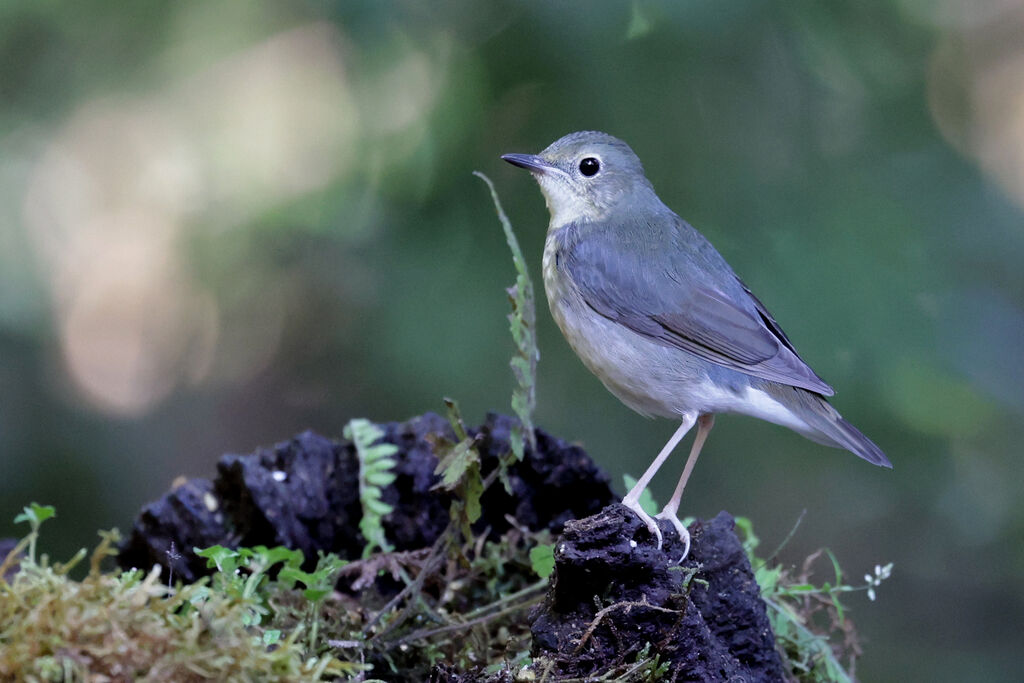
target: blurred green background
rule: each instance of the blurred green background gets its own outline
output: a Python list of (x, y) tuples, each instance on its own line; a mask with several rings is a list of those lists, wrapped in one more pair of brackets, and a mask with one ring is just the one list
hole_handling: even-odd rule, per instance
[[(163, 494), (175, 476), (210, 476), (221, 452), (246, 452), (309, 427), (334, 436), (351, 416), (397, 421), (441, 406), (441, 396), (457, 397), (470, 422), (507, 407), (511, 385), (505, 292), (515, 274), (489, 198), (474, 168), (493, 177), (538, 281), (547, 212), (533, 180), (497, 159), (504, 152), (536, 152), (573, 129), (603, 129), (631, 143), (664, 201), (706, 234), (778, 318), (806, 360), (839, 391), (833, 404), (885, 449), (896, 468), (890, 473), (752, 418), (722, 417), (689, 484), (683, 512), (708, 517), (722, 509), (752, 517), (767, 549), (780, 543), (805, 508), (807, 517), (780, 557), (792, 565), (823, 544), (833, 548), (854, 582), (878, 563), (896, 563), (875, 604), (856, 593), (848, 602), (866, 644), (857, 674), (864, 680), (1019, 680), (1024, 604), (1024, 505), (1018, 452), (1024, 429), (1024, 6), (1012, 0), (784, 0), (693, 0), (681, 3), (147, 2), (3, 0), (0, 14), (0, 536), (21, 534), (9, 521), (30, 500), (58, 505), (42, 546), (58, 559), (94, 542), (96, 528), (128, 527), (139, 506)], [(642, 471), (676, 426), (636, 416), (610, 396), (571, 353), (541, 302), (538, 425), (581, 444), (615, 477)], [(681, 451), (652, 486), (656, 498), (667, 500), (684, 457)]]

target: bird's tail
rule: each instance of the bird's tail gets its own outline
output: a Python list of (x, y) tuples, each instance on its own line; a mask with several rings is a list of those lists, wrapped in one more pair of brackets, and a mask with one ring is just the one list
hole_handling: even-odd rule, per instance
[(824, 445), (845, 449), (873, 464), (891, 469), (892, 465), (882, 450), (872, 441), (846, 420), (819, 394), (795, 387), (775, 385), (786, 393), (784, 403), (789, 410), (807, 425), (807, 430), (797, 429), (805, 437)]

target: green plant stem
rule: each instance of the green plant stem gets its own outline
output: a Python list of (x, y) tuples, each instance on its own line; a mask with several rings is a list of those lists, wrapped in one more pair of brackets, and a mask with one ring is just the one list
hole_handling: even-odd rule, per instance
[(542, 579), (516, 592), (492, 602), (477, 608), (465, 614), (466, 618), (471, 619), (487, 612), (501, 605), (513, 602), (524, 596), (538, 591), (547, 587), (549, 579)]
[(779, 553), (790, 541), (794, 536), (805, 516), (808, 509), (804, 508), (788, 533), (778, 545), (773, 552), (761, 561), (758, 568), (762, 566), (766, 566), (768, 562), (772, 562)]
[(242, 597), (247, 600), (252, 599), (263, 577), (263, 573), (266, 567), (261, 566), (257, 567), (252, 567), (250, 570), (251, 572), (244, 585), (243, 590)]
[(315, 654), (315, 651), (319, 628), (319, 617), (321, 602), (311, 602), (309, 607), (310, 611), (310, 635), (308, 648), (311, 655)]

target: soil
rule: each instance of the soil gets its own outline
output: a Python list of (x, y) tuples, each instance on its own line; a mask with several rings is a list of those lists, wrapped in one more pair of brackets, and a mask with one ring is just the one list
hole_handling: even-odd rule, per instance
[(621, 505), (610, 506), (595, 516), (569, 523), (555, 550), (556, 570), (544, 603), (532, 616), (533, 656), (549, 659), (552, 679), (593, 677), (615, 665), (633, 661), (649, 643), (667, 668), (664, 679), (679, 681), (785, 681), (764, 604), (745, 553), (735, 534), (733, 518), (724, 511), (712, 520), (691, 524), (691, 552), (681, 564), (677, 563), (683, 547), (667, 522), (661, 522), (665, 543), (660, 550), (642, 520)]

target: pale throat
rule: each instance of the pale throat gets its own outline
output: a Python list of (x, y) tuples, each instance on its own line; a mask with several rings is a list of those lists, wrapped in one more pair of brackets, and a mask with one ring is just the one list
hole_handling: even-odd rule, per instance
[(568, 191), (563, 187), (541, 177), (538, 181), (548, 209), (550, 214), (549, 230), (558, 228), (571, 223), (583, 220), (596, 220), (601, 218), (603, 214), (594, 204), (575, 193)]

